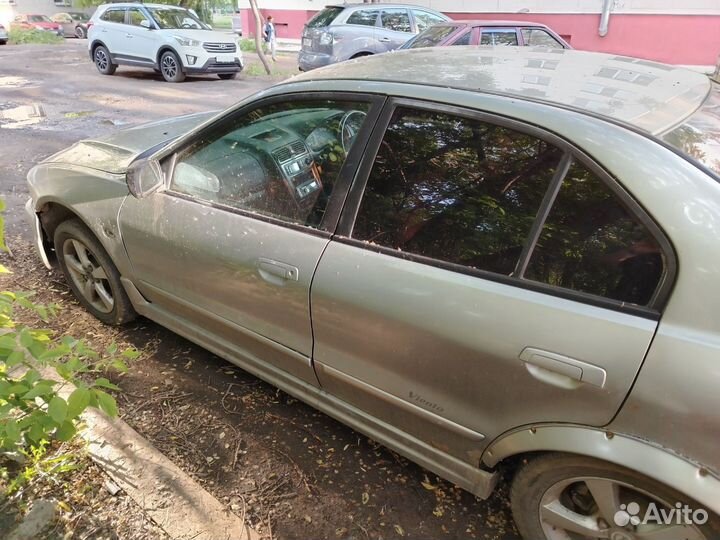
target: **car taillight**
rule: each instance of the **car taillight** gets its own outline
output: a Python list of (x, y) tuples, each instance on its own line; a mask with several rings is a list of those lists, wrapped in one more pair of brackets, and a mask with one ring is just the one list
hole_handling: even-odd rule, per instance
[(94, 23), (92, 21), (88, 21), (86, 25), (87, 32), (88, 31), (89, 31), (91, 27), (92, 27)]

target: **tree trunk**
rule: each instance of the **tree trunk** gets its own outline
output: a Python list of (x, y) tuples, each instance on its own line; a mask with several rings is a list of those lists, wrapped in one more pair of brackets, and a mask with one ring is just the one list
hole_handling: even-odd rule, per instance
[(255, 18), (256, 28), (255, 37), (256, 51), (268, 75), (271, 75), (271, 70), (270, 65), (265, 55), (262, 45), (262, 27), (263, 29), (262, 21), (257, 4), (257, 0), (250, 0), (250, 4)]

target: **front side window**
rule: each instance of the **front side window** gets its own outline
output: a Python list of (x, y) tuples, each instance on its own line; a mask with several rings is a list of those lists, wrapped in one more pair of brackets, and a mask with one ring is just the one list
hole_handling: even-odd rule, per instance
[(32, 23), (43, 23), (52, 22), (50, 18), (44, 15), (29, 15), (28, 17), (28, 21)]
[(348, 24), (360, 25), (365, 26), (376, 26), (377, 20), (379, 14), (379, 10), (358, 10), (351, 14), (348, 18), (346, 22)]
[(445, 19), (435, 14), (424, 11), (417, 10), (413, 10), (413, 14), (417, 28), (417, 31), (420, 32), (426, 29), (431, 26), (439, 23), (444, 22)]
[(188, 10), (180, 8), (166, 7), (147, 7), (148, 11), (155, 21), (159, 28), (164, 29), (209, 29), (209, 27), (203, 23)]
[(142, 26), (142, 22), (145, 21), (149, 24), (149, 22), (144, 14), (139, 9), (135, 8), (131, 8), (128, 10), (129, 18), (129, 23), (134, 26)]
[(381, 25), (388, 30), (410, 33), (412, 30), (408, 11), (405, 9), (386, 9), (381, 12)]
[(419, 48), (436, 46), (439, 44), (454, 32), (456, 31), (457, 27), (452, 25), (438, 25), (427, 29), (420, 34), (409, 44), (407, 48)]
[(212, 129), (179, 155), (174, 166), (171, 189), (196, 198), (314, 228), (319, 227), (343, 165), (370, 108), (369, 103), (331, 100), (315, 100), (268, 105)]
[(492, 30), (483, 30), (480, 45), (503, 46), (518, 46), (517, 34), (514, 29), (494, 29)]
[(125, 23), (125, 8), (117, 9), (109, 9), (105, 11), (100, 18), (104, 21), (116, 23)]
[(523, 37), (524, 45), (527, 46), (547, 47), (548, 48), (559, 49), (563, 48), (562, 44), (560, 43), (545, 30), (534, 28), (523, 28), (521, 30)]
[(399, 107), (395, 112), (379, 149), (357, 216), (352, 237), (370, 243), (455, 264), (505, 275), (513, 274), (543, 198), (562, 155), (560, 150), (536, 137), (483, 121), (441, 113)]
[(657, 242), (645, 226), (621, 204), (618, 199), (601, 180), (582, 164), (574, 163), (565, 177), (557, 197), (545, 222), (523, 278), (633, 304), (648, 305), (663, 276), (665, 264), (663, 254)]

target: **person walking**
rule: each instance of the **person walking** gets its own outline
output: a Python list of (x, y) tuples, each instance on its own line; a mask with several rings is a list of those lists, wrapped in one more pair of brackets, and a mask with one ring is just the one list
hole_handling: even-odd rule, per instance
[(273, 18), (271, 15), (266, 17), (266, 22), (263, 29), (263, 34), (267, 49), (271, 50), (270, 51), (273, 62), (277, 62), (276, 53), (276, 34), (275, 27), (273, 22)]

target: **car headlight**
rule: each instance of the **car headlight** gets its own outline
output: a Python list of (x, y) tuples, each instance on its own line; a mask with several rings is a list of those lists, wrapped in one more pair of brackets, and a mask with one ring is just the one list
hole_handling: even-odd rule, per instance
[(323, 32), (320, 36), (320, 37), (319, 41), (321, 45), (330, 45), (333, 43), (334, 37), (332, 33), (327, 32)]
[(191, 39), (180, 36), (173, 36), (176, 41), (182, 46), (189, 47), (198, 47), (200, 44), (200, 42), (196, 40)]

